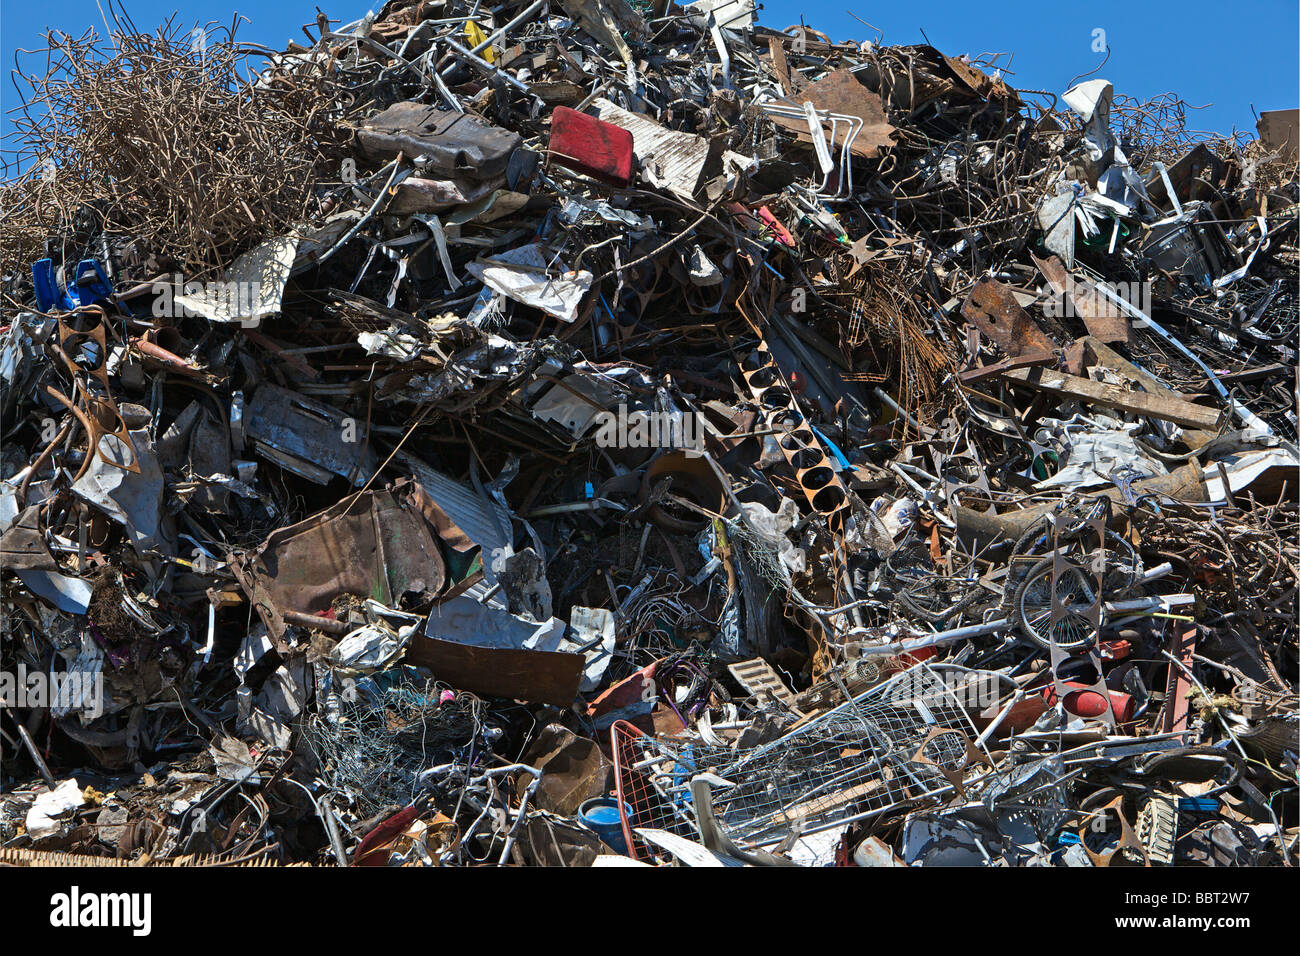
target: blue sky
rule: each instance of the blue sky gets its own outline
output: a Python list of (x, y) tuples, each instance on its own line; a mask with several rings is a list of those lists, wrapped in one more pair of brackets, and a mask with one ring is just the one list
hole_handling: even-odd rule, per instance
[(1016, 87), (1063, 92), (1074, 76), (1094, 69), (1103, 58), (1092, 50), (1094, 29), (1102, 29), (1112, 53), (1097, 76), (1111, 80), (1117, 93), (1147, 99), (1172, 90), (1189, 104), (1209, 108), (1189, 112), (1188, 129), (1229, 133), (1234, 128), (1255, 133), (1255, 119), (1250, 106), (1261, 111), (1300, 107), (1300, 5), (1294, 0), (1238, 0), (1228, 3), (1199, 0), (1090, 0), (1086, 4), (1053, 0), (985, 2), (941, 0), (852, 5), (834, 0), (824, 3), (798, 3), (793, 0), (764, 0), (759, 22), (778, 31), (797, 22), (802, 10), (808, 25), (838, 39), (869, 39), (875, 35), (849, 14), (850, 10), (882, 31), (887, 45), (923, 42), (922, 29), (933, 45), (948, 55), (1012, 52), (1010, 83)]
[[(1300, 7), (1295, 0), (1238, 0), (1230, 4), (1200, 0), (1094, 0), (1082, 5), (1049, 0), (1005, 0), (999, 3), (941, 0), (918, 3), (850, 4), (763, 0), (760, 22), (777, 30), (798, 22), (801, 13), (810, 25), (837, 40), (874, 38), (875, 34), (847, 12), (851, 9), (883, 32), (886, 44), (924, 43), (922, 31), (937, 48), (950, 55), (1008, 52), (1013, 86), (1062, 92), (1074, 76), (1096, 68), (1102, 56), (1092, 50), (1095, 29), (1103, 30), (1112, 55), (1100, 75), (1114, 82), (1117, 92), (1145, 99), (1172, 90), (1190, 104), (1209, 106), (1190, 115), (1188, 127), (1226, 133), (1234, 129), (1255, 131), (1251, 106), (1260, 111), (1300, 106), (1297, 84), (1300, 73)], [(127, 0), (127, 10), (139, 29), (151, 29), (177, 9), (186, 27), (214, 20), (226, 25), (237, 10), (250, 19), (237, 34), (242, 38), (280, 48), (291, 39), (305, 40), (299, 24), (313, 22), (317, 1), (329, 15), (347, 22), (365, 15), (367, 4), (312, 0), (251, 3), (235, 0)], [(39, 35), (47, 24), (78, 35), (92, 23), (104, 32), (96, 0), (60, 0), (52, 3), (0, 0), (1, 103), (6, 111), (16, 103), (11, 77), (15, 49), (39, 47)], [(36, 68), (38, 58), (28, 57), (28, 69)], [(4, 133), (12, 128), (5, 117)]]

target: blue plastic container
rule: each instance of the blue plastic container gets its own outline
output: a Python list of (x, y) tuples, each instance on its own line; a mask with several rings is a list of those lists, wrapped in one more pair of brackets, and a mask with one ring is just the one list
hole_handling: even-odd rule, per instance
[[(579, 817), (582, 822), (596, 833), (611, 848), (624, 855), (628, 855), (628, 848), (624, 836), (617, 801), (611, 798), (601, 797), (587, 800), (579, 807)], [(630, 816), (631, 810), (629, 806), (626, 810)]]

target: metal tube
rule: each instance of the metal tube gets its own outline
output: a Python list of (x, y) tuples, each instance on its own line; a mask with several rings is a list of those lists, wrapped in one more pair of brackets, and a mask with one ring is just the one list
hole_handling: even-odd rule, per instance
[[(530, 17), (533, 13), (545, 4), (549, 0), (537, 0), (514, 18), (495, 30), (483, 41), (467, 52), (471, 54), (477, 54), (485, 49), (508, 31)], [(445, 54), (439, 61), (439, 66), (448, 58)]]
[(9, 714), (16, 726), (24, 746), (32, 758), (49, 787), (53, 789), (57, 787), (57, 782), (40, 753), (28, 730), (12, 711), (5, 707), (5, 712)]
[[(920, 649), (952, 643), (969, 638), (988, 634), (1006, 628), (1010, 621), (1004, 617), (993, 621), (936, 633), (925, 637), (893, 642), (883, 645), (859, 647), (858, 657), (887, 656), (896, 656)], [(850, 632), (846, 637), (851, 638), (854, 632)]]
[(1031, 692), (1026, 688), (1020, 688), (985, 731), (976, 740), (977, 745), (984, 746), (994, 733), (1000, 726), (1005, 718), (1009, 715), (1013, 707), (1026, 697)]
[(449, 38), (444, 38), (444, 42), (457, 53), (490, 75), (499, 78), (508, 84), (531, 96), (530, 88), (505, 71), (475, 55), (459, 44)]

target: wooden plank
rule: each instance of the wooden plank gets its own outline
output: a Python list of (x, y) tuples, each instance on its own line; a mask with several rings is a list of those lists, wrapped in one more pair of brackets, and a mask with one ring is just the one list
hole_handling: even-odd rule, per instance
[(1145, 392), (1129, 391), (1119, 387), (1041, 368), (1024, 370), (1010, 370), (1000, 373), (1000, 377), (1015, 384), (1100, 406), (1134, 413), (1172, 422), (1184, 427), (1217, 431), (1223, 416), (1222, 411)]
[(1036, 351), (1017, 356), (1005, 358), (986, 366), (980, 366), (958, 373), (958, 379), (964, 384), (970, 384), (1012, 369), (1020, 369), (1040, 365), (1056, 364), (1056, 354)]
[[(1118, 372), (1139, 383), (1150, 393), (1186, 402), (1187, 398), (1157, 378), (1127, 360), (1109, 346), (1090, 335), (1080, 340), (1084, 346), (1089, 366), (1099, 364)], [(1195, 450), (1200, 448), (1216, 437), (1216, 432), (1190, 429), (1183, 432), (1182, 440), (1188, 448)]]
[(1115, 304), (1103, 298), (1091, 283), (1076, 279), (1054, 255), (1044, 260), (1030, 254), (1040, 272), (1058, 295), (1069, 295), (1076, 309), (1082, 318), (1091, 336), (1105, 343), (1120, 343), (1132, 345), (1134, 337), (1130, 321)]
[(827, 813), (861, 799), (866, 798), (885, 788), (885, 783), (879, 779), (872, 779), (843, 790), (817, 797), (796, 805), (778, 810), (772, 821), (778, 825), (792, 826), (814, 816)]
[(1085, 346), (1086, 366), (1100, 365), (1118, 372), (1141, 385), (1146, 391), (1180, 401), (1189, 401), (1188, 397), (1178, 392), (1159, 379), (1130, 362), (1105, 343), (1090, 335), (1078, 340)]

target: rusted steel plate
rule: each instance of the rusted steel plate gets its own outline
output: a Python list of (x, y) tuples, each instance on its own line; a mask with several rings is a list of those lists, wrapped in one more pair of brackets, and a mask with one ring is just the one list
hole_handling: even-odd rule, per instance
[(1007, 355), (1014, 357), (1027, 352), (1052, 352), (1057, 346), (1037, 325), (1029, 315), (1018, 303), (1009, 287), (991, 278), (983, 278), (972, 290), (962, 308), (962, 316), (1000, 346)]

